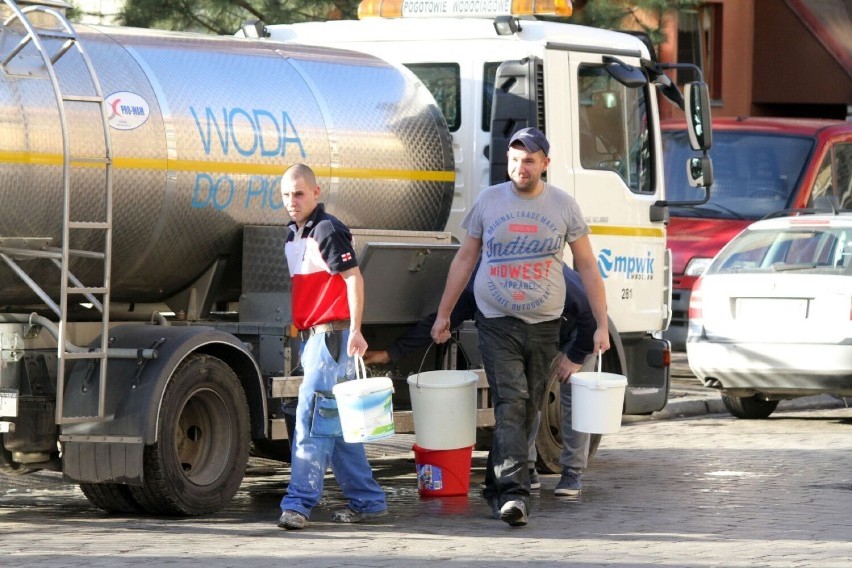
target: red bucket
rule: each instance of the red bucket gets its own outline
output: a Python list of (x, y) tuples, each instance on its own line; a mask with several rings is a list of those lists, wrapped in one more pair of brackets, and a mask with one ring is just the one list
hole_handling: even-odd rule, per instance
[(469, 490), (473, 446), (447, 450), (434, 450), (422, 448), (415, 444), (413, 448), (417, 473), (418, 489), (422, 497), (467, 495)]

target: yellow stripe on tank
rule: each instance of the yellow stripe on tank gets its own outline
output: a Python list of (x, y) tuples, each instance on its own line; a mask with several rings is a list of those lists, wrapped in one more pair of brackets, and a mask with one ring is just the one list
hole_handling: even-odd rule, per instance
[[(160, 158), (129, 158), (115, 157), (112, 166), (117, 169), (139, 169), (143, 170), (176, 171), (262, 175), (281, 175), (290, 164), (261, 164), (221, 162), (198, 160), (168, 160)], [(336, 177), (354, 179), (400, 179), (422, 181), (452, 182), (456, 178), (453, 171), (353, 168), (338, 167), (334, 168), (316, 167), (315, 172), (320, 177)], [(63, 157), (58, 154), (52, 154), (0, 151), (0, 163), (6, 163), (63, 166)], [(102, 168), (102, 163), (74, 160), (72, 157), (71, 164), (75, 167)]]

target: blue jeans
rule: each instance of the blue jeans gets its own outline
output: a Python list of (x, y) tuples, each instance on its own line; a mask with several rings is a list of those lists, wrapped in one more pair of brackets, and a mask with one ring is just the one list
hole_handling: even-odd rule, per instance
[(481, 352), (495, 415), (494, 435), (488, 458), (483, 496), (490, 501), (496, 499), (499, 507), (511, 500), (522, 500), (530, 512), (530, 485), (527, 461), (529, 451), (528, 440), (536, 414), (540, 408), (550, 365), (558, 351), (560, 319), (534, 324), (528, 324), (513, 317), (487, 318), (477, 311), (476, 323), (479, 334)]
[[(294, 438), (291, 451), (291, 477), (286, 494), (281, 502), (281, 509), (295, 511), (309, 518), (311, 510), (318, 504), (322, 496), (324, 477), (327, 467), (331, 465), (334, 476), (344, 495), (349, 501), (348, 507), (357, 512), (373, 513), (386, 510), (387, 506), (384, 492), (374, 478), (362, 443), (346, 443), (342, 437), (321, 437), (311, 436), (310, 423), (314, 393), (318, 391), (330, 391), (338, 381), (353, 374), (352, 360), (346, 353), (349, 330), (315, 334), (302, 347), (301, 360), (305, 375), (299, 391)], [(335, 359), (326, 344), (326, 340), (339, 342), (336, 350), (340, 355)]]

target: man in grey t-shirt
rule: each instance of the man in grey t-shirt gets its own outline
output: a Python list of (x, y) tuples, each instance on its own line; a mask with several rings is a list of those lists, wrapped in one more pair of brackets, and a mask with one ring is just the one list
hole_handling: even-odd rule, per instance
[(484, 189), (462, 224), (468, 234), (453, 261), (431, 334), (434, 341), (441, 344), (450, 338), (450, 315), (481, 253), (482, 261), (475, 277), (474, 291), (478, 308), (476, 318), (481, 352), (495, 412), (494, 436), (488, 459), (483, 495), (491, 506), (494, 516), (513, 526), (526, 526), (530, 507), (530, 486), (527, 465), (527, 441), (536, 412), (541, 404), (548, 368), (558, 353), (560, 318), (565, 296), (565, 285), (562, 272), (564, 246), (568, 245), (588, 296), (597, 325), (594, 337), (594, 352), (604, 351), (609, 348), (605, 292), (588, 236), (589, 230), (573, 197), (540, 179), (549, 164), (549, 144), (543, 133), (535, 128), (523, 128), (512, 136), (507, 154), (510, 181)]

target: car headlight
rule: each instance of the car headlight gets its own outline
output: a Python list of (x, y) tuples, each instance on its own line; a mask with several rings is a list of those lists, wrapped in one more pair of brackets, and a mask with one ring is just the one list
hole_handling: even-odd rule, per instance
[(684, 272), (685, 276), (694, 276), (696, 277), (701, 276), (710, 264), (712, 260), (711, 258), (706, 258), (698, 257), (690, 260), (687, 265)]

